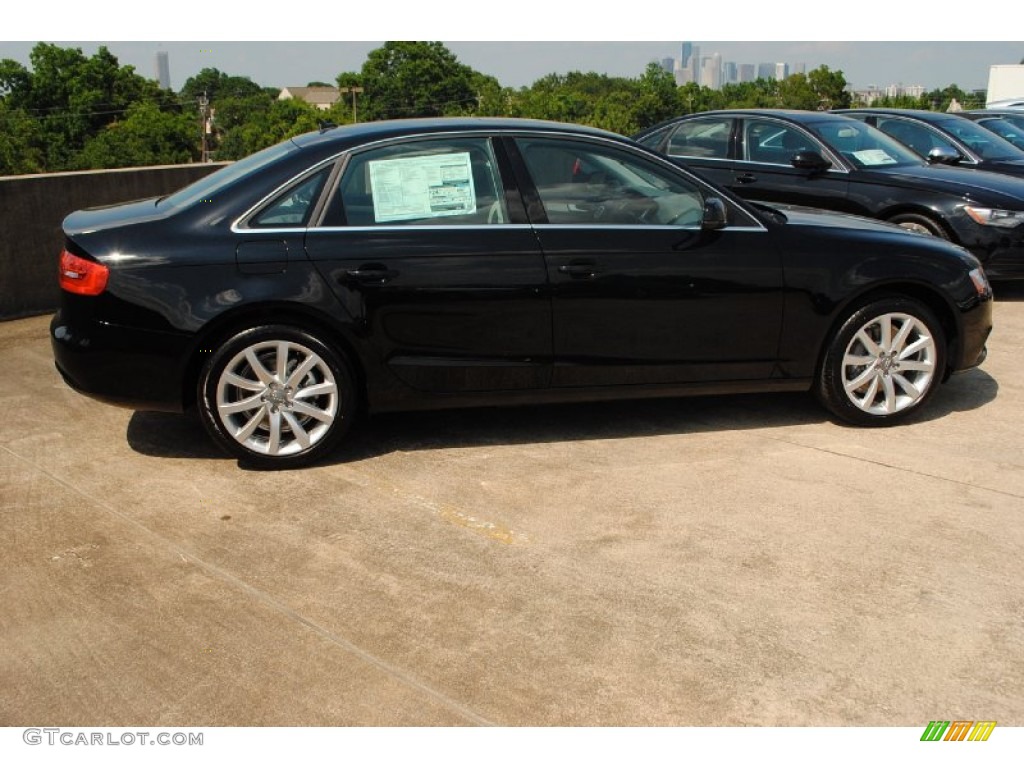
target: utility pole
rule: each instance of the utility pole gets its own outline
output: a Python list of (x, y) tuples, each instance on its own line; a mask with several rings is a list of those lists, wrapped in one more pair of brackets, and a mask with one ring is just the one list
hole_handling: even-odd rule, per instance
[(208, 142), (209, 126), (209, 101), (206, 90), (198, 99), (200, 118), (201, 140), (201, 162), (206, 163), (210, 162), (210, 155)]
[(339, 87), (339, 93), (343, 95), (351, 93), (352, 99), (353, 123), (357, 122), (357, 115), (356, 98), (357, 94), (364, 93), (364, 87), (353, 86), (351, 87)]

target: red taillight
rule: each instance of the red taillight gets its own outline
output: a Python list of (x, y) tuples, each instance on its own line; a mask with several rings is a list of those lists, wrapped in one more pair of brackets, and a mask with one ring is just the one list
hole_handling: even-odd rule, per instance
[(93, 296), (101, 294), (106, 288), (110, 270), (104, 265), (80, 258), (63, 249), (60, 257), (59, 270), (59, 284), (62, 289), (77, 294)]

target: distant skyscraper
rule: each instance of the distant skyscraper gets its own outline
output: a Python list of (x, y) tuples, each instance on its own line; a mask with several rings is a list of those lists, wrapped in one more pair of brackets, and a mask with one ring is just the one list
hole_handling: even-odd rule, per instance
[(663, 70), (669, 73), (673, 73), (675, 68), (675, 60), (671, 57), (667, 57), (660, 60), (660, 65)]
[(781, 62), (775, 64), (775, 72), (774, 76), (776, 80), (785, 80), (789, 75), (789, 64)]
[(735, 62), (728, 61), (723, 63), (722, 68), (722, 84), (730, 84), (738, 82), (738, 68)]
[(775, 65), (770, 63), (759, 63), (757, 71), (757, 79), (775, 79)]
[(713, 89), (717, 89), (721, 88), (722, 82), (722, 59), (719, 53), (714, 54), (703, 58), (701, 65), (701, 74), (700, 85)]
[(739, 76), (738, 81), (741, 83), (748, 82), (752, 82), (755, 80), (756, 70), (755, 66), (752, 64), (741, 64), (739, 70)]
[(679, 62), (679, 66), (682, 70), (689, 66), (691, 57), (694, 53), (692, 43), (688, 42), (684, 42), (681, 46), (681, 56)]
[(159, 84), (162, 89), (170, 89), (169, 58), (167, 51), (160, 51), (156, 53), (155, 61), (156, 71), (156, 78)]
[(806, 74), (807, 68), (805, 63), (801, 62), (799, 63), (794, 63), (790, 70), (790, 74)]

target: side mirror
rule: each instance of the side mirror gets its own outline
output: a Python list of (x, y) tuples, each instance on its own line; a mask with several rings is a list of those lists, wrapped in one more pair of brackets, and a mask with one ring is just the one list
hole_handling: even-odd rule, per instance
[(929, 164), (937, 164), (956, 165), (962, 160), (962, 156), (952, 147), (933, 147), (927, 154), (927, 160)]
[(832, 163), (824, 158), (819, 152), (811, 150), (801, 150), (794, 155), (791, 159), (791, 164), (794, 168), (816, 172), (822, 172), (831, 167)]
[(725, 228), (727, 225), (728, 212), (725, 204), (720, 198), (714, 197), (710, 197), (705, 200), (701, 225), (702, 230), (717, 230)]

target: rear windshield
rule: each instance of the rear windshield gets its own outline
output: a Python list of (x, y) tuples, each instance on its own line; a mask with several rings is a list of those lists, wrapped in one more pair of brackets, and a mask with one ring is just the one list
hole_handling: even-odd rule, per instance
[(291, 141), (286, 141), (272, 146), (218, 170), (160, 200), (159, 206), (172, 208), (187, 207), (203, 199), (207, 199), (244, 176), (271, 164), (297, 149)]

